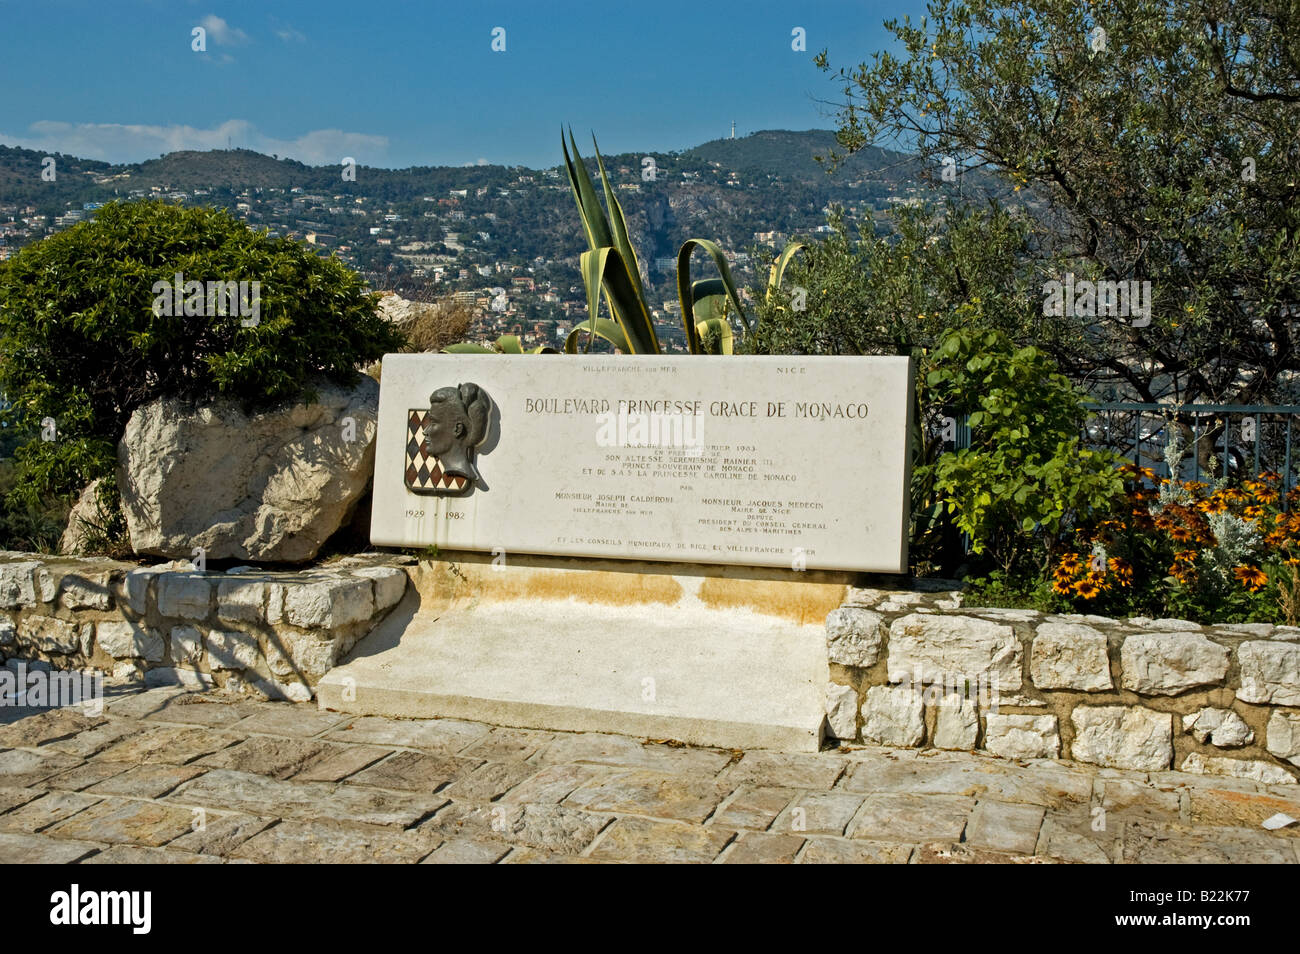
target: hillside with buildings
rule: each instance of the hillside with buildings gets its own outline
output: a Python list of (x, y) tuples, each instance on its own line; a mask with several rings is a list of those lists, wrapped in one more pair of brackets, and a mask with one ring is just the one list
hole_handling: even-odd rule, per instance
[[(106, 201), (147, 198), (221, 207), (270, 234), (298, 239), (338, 257), (365, 274), (373, 287), (428, 300), (450, 296), (475, 309), (474, 337), (517, 332), (531, 344), (558, 343), (587, 310), (577, 257), (586, 248), (562, 165), (539, 170), (491, 165), (397, 169), (308, 165), (243, 149), (174, 153), (137, 164), (115, 165), (0, 146), (0, 260), (29, 243), (84, 220)], [(880, 212), (894, 204), (943, 199), (943, 188), (905, 155), (875, 149), (856, 155), (829, 174), (816, 157), (828, 155), (834, 145), (831, 132), (763, 131), (740, 139), (717, 140), (683, 152), (610, 155), (605, 164), (628, 218), (629, 230), (669, 348), (680, 344), (675, 282), (676, 252), (687, 237), (713, 237), (728, 251), (739, 284), (752, 286), (766, 264), (759, 260), (790, 238), (825, 233), (829, 208), (841, 206), (850, 225), (873, 235)]]

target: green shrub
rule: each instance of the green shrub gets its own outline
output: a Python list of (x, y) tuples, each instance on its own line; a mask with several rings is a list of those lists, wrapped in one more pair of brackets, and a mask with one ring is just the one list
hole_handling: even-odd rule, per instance
[(929, 400), (944, 406), (951, 415), (967, 414), (971, 433), (970, 447), (941, 454), (934, 464), (922, 469), (921, 479), (931, 479), (960, 530), (969, 536), (972, 552), (990, 561), (1008, 579), (1023, 573), (1026, 578), (1042, 576), (1048, 561), (1080, 524), (1113, 510), (1125, 490), (1116, 455), (1081, 448), (1080, 431), (1087, 417), (1083, 395), (1057, 370), (1048, 355), (1033, 347), (1016, 348), (1001, 332), (954, 332), (944, 337), (925, 380)]
[[(381, 317), (361, 278), (336, 259), (320, 257), (303, 244), (258, 233), (222, 210), (182, 207), (151, 201), (108, 204), (90, 220), (27, 248), (0, 266), (0, 387), (14, 406), (3, 414), (5, 422), (32, 435), (15, 451), (16, 471), (11, 503), (38, 504), (45, 495), (74, 493), (91, 480), (113, 473), (116, 445), (133, 410), (163, 395), (206, 401), (222, 395), (237, 396), (249, 407), (310, 396), (310, 380), (317, 374), (350, 384), (359, 365), (401, 348), (402, 341)], [(231, 307), (232, 301), (206, 295), (208, 282), (250, 282), (261, 283), (255, 309)], [(204, 293), (165, 313), (156, 283), (172, 284), (179, 272), (184, 281), (204, 282)]]

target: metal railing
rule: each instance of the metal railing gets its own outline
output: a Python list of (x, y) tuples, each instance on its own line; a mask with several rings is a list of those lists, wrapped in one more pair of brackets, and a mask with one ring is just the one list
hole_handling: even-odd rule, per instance
[(1161, 477), (1171, 476), (1164, 454), (1176, 429), (1186, 449), (1178, 476), (1195, 480), (1253, 476), (1271, 470), (1282, 476), (1284, 493), (1298, 484), (1300, 461), (1293, 452), (1293, 436), (1300, 413), (1299, 405), (1162, 404), (1117, 402), (1088, 404), (1092, 414), (1084, 429), (1084, 439), (1090, 446), (1110, 448), (1140, 466), (1148, 466)]

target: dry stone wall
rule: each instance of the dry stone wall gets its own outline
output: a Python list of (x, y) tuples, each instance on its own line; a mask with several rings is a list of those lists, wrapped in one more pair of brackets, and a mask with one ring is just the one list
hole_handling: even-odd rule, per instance
[(401, 600), (409, 580), (401, 565), (414, 561), (409, 556), (356, 556), (304, 570), (274, 572), (241, 566), (224, 571), (200, 572), (187, 561), (145, 567), (106, 559), (53, 557), (0, 551), (0, 652), (6, 660), (36, 661), (61, 670), (93, 668), (150, 684), (174, 684), (247, 690), (269, 698), (312, 699), (316, 682)]
[(829, 734), (843, 741), (947, 749), (977, 749), (1008, 758), (1063, 758), (1115, 768), (1154, 771), (1174, 768), (1204, 774), (1247, 778), (1270, 784), (1300, 783), (1300, 627), (1247, 624), (1200, 625), (1186, 620), (1133, 618), (1120, 620), (1088, 615), (1050, 615), (1030, 610), (965, 607), (961, 591), (936, 581), (913, 581), (912, 589), (858, 588), (827, 618), (826, 631), (832, 681), (825, 694)]

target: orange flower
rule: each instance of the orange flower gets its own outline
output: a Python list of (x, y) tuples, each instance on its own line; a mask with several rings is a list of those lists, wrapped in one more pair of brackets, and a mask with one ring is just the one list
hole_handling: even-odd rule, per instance
[(1259, 568), (1249, 565), (1242, 565), (1234, 568), (1234, 577), (1252, 592), (1257, 592), (1267, 584), (1268, 580), (1267, 575)]
[(1256, 521), (1261, 519), (1267, 514), (1262, 506), (1251, 505), (1244, 508), (1243, 513), (1244, 517), (1249, 520)]
[(1063, 595), (1068, 595), (1073, 591), (1073, 587), (1069, 580), (1065, 578), (1059, 577), (1053, 581), (1052, 590), (1057, 593)]

